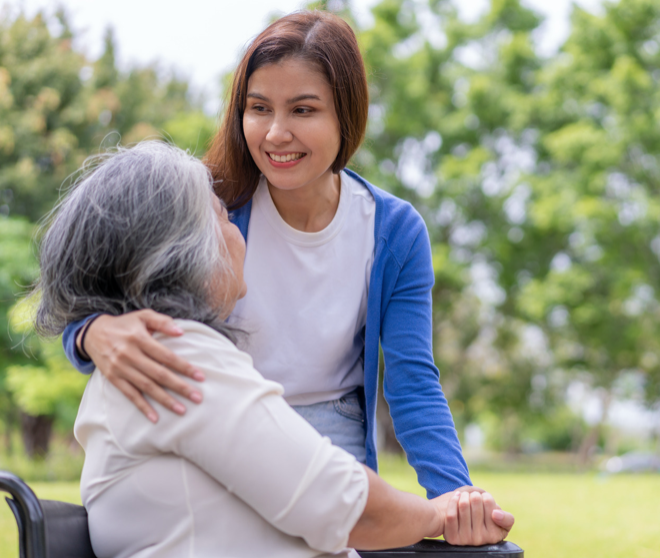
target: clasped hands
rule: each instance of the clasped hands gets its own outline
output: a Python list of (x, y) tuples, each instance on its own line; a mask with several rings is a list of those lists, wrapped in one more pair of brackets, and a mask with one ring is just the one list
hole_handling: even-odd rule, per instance
[(505, 539), (514, 524), (514, 519), (513, 515), (502, 510), (495, 501), (492, 495), (480, 488), (469, 486), (465, 486), (431, 500), (444, 520), (441, 527), (431, 538), (443, 535), (447, 542), (454, 545), (471, 545), (478, 546), (497, 543)]

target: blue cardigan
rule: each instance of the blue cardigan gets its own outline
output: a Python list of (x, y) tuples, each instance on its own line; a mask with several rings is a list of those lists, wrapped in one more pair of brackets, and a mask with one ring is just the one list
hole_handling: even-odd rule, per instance
[[(411, 205), (375, 187), (350, 170), (345, 171), (368, 188), (376, 201), (375, 230), (375, 251), (369, 287), (365, 334), (364, 369), (367, 465), (377, 471), (376, 428), (376, 410), (378, 379), (379, 341), (382, 348), (385, 363), (384, 394), (390, 408), (396, 435), (429, 498), (435, 497), (471, 482), (449, 408), (439, 383), (439, 372), (434, 364), (432, 348), (432, 290), (434, 279), (429, 238), (424, 221)], [(80, 372), (89, 373), (94, 369), (94, 364), (81, 360), (75, 349), (75, 335), (84, 322), (69, 324), (63, 335), (63, 344), (68, 358)], [(252, 201), (233, 212), (233, 221), (247, 238)]]

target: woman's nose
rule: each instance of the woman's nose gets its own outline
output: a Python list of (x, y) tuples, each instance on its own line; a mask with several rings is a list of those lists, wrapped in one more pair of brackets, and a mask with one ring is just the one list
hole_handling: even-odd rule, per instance
[(293, 135), (288, 126), (285, 118), (274, 118), (265, 139), (274, 145), (278, 145), (292, 141)]

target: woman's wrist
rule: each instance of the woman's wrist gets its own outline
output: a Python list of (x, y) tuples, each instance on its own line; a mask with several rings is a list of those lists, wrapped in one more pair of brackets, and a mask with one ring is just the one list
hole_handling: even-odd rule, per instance
[(430, 519), (428, 531), (424, 536), (426, 538), (436, 538), (444, 534), (445, 512), (441, 508), (441, 506), (435, 505), (433, 501), (427, 501), (430, 508)]
[(91, 362), (93, 360), (90, 356), (85, 347), (85, 340), (90, 329), (95, 320), (104, 315), (105, 314), (101, 313), (100, 314), (92, 315), (85, 324), (81, 328), (76, 335), (76, 349), (81, 359)]

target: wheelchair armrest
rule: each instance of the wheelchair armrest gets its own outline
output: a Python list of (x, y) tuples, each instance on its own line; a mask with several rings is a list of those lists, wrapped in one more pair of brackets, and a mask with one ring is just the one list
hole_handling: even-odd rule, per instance
[(95, 558), (90, 539), (88, 524), (87, 510), (82, 506), (64, 502), (51, 500), (40, 500), (41, 505), (44, 512), (47, 544), (49, 552), (49, 558)]
[(472, 546), (453, 546), (442, 540), (430, 539), (425, 539), (414, 545), (393, 549), (373, 551), (357, 551), (362, 558), (412, 558), (416, 555), (420, 558), (524, 558), (524, 551), (519, 547), (511, 542), (505, 541), (495, 544), (476, 547)]
[(7, 492), (12, 496), (6, 499), (16, 518), (19, 534), (19, 558), (95, 558), (91, 545), (88, 528), (87, 513), (84, 507), (64, 502), (49, 500), (39, 500), (26, 483), (11, 473), (0, 471), (0, 490)]
[(29, 486), (16, 476), (6, 471), (0, 471), (0, 490), (9, 493), (12, 498), (8, 500), (16, 518), (19, 531), (19, 547), (21, 551), (21, 558), (47, 558), (45, 526), (44, 514), (39, 501)]

